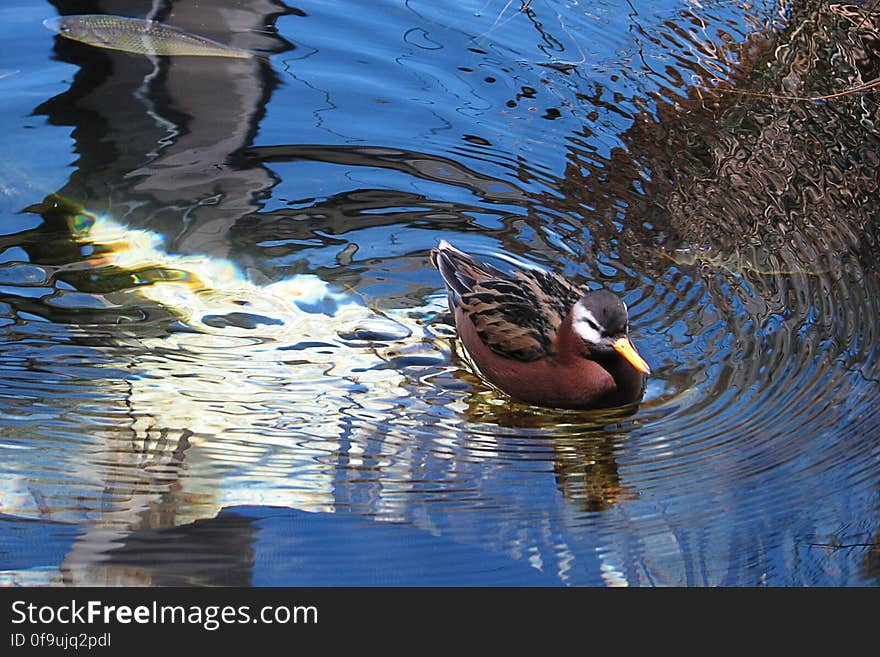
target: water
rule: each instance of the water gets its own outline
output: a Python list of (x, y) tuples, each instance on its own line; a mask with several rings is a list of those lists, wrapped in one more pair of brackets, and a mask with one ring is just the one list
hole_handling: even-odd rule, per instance
[[(60, 41), (40, 24), (48, 16), (81, 11), (76, 3), (15, 0), (0, 9), (4, 53), (0, 71), (0, 342), (0, 571), (5, 584), (877, 585), (880, 366), (878, 362), (880, 97), (868, 92), (817, 104), (737, 93), (820, 95), (864, 83), (880, 75), (878, 17), (861, 8), (818, 2), (529, 2), (417, 2), (96, 2), (95, 12), (157, 18), (218, 41), (262, 52), (269, 60), (152, 59)], [(573, 280), (618, 291), (630, 307), (632, 338), (653, 369), (644, 402), (635, 413), (555, 411), (513, 404), (477, 379), (459, 357), (438, 274), (427, 254), (442, 237), (468, 251), (562, 271)]]

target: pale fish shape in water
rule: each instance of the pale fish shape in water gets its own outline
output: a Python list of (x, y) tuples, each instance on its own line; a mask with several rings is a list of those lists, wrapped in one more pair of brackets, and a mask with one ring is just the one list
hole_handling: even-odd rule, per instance
[(63, 37), (98, 47), (149, 56), (193, 56), (238, 58), (242, 59), (258, 57), (255, 53), (223, 44), (182, 30), (176, 27), (151, 20), (109, 15), (70, 15), (46, 19), (43, 25)]

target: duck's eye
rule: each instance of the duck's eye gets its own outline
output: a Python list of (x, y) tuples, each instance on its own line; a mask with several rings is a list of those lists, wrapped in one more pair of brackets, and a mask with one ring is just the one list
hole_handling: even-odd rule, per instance
[(599, 325), (591, 315), (586, 313), (577, 318), (580, 322), (585, 324), (595, 331), (599, 331), (602, 329)]
[(602, 339), (602, 331), (598, 323), (588, 317), (583, 317), (578, 321), (573, 324), (574, 331), (585, 341), (591, 344), (598, 344)]

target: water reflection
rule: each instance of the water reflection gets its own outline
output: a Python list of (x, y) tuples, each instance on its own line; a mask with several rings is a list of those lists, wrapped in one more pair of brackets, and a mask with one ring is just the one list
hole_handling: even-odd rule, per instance
[[(19, 202), (0, 238), (0, 442), (5, 453), (0, 554), (8, 581), (85, 584), (455, 583), (648, 584), (851, 584), (876, 582), (878, 412), (876, 208), (880, 105), (872, 94), (808, 104), (730, 92), (823, 94), (877, 77), (877, 21), (862, 8), (804, 1), (783, 12), (772, 1), (752, 8), (725, 3), (633, 3), (628, 9), (533, 3), (514, 20), (435, 4), (390, 8), (381, 22), (342, 3), (292, 7), (266, 1), (247, 14), (191, 2), (97, 3), (101, 12), (151, 16), (238, 47), (279, 54), (271, 63), (149, 60), (58, 41), (55, 55), (78, 66), (70, 88), (35, 108), (51, 125), (72, 127), (77, 160), (68, 181), (38, 196), (29, 185), (3, 187)], [(563, 412), (515, 405), (477, 379), (457, 357), (438, 278), (426, 256), (440, 237), (523, 264), (559, 268), (575, 281), (600, 283), (625, 296), (634, 336), (655, 370), (642, 408), (599, 413)], [(307, 27), (295, 49), (275, 26), (286, 19)], [(49, 546), (29, 562), (15, 536)]]
[[(224, 234), (241, 218), (259, 209), (261, 197), (277, 182), (266, 168), (246, 166), (234, 156), (249, 145), (278, 81), (277, 74), (261, 58), (207, 62), (198, 57), (145, 57), (91, 47), (59, 38), (54, 47), (59, 58), (81, 65), (68, 90), (34, 109), (55, 125), (73, 125), (78, 168), (58, 194), (87, 203), (93, 211), (109, 213), (135, 227), (147, 227), (170, 236), (174, 250), (226, 257), (229, 246)], [(104, 0), (96, 3), (95, 13), (138, 16), (163, 21), (185, 30), (227, 39), (229, 45), (270, 55), (291, 51), (293, 46), (272, 29), (278, 18), (293, 11), (278, 0), (258, 0), (242, 12), (222, 2), (175, 1), (163, 3)], [(78, 12), (77, 3), (53, 2), (61, 14)]]
[(475, 586), (502, 583), (513, 586), (558, 585), (558, 581), (514, 560), (457, 543), (401, 523), (380, 523), (322, 513), (310, 513), (279, 507), (231, 507), (212, 518), (174, 527), (136, 531), (108, 548), (100, 565), (92, 564), (86, 573), (78, 563), (63, 568), (66, 585), (86, 581), (112, 586), (351, 586), (440, 585), (457, 582)]

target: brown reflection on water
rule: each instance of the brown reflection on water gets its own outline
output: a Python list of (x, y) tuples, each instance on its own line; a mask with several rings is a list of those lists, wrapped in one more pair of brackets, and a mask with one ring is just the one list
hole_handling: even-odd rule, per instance
[(554, 469), (557, 484), (564, 497), (583, 512), (597, 512), (606, 510), (618, 502), (637, 498), (638, 492), (636, 488), (622, 484), (615, 456), (615, 444), (618, 438), (624, 438), (626, 434), (616, 435), (610, 431), (580, 437), (576, 435), (561, 436), (554, 440)]
[[(620, 136), (628, 148), (613, 149), (608, 159), (570, 148), (570, 172), (561, 182), (566, 205), (584, 204), (596, 208), (595, 235), (604, 245), (620, 239), (620, 260), (632, 267), (659, 241), (671, 258), (678, 248), (712, 267), (729, 266), (738, 273), (822, 272), (823, 267), (814, 265), (820, 249), (857, 255), (869, 252), (876, 242), (875, 226), (869, 224), (867, 236), (859, 231), (866, 217), (865, 203), (874, 197), (878, 188), (877, 121), (880, 116), (876, 96), (862, 94), (823, 103), (771, 99), (725, 91), (731, 83), (717, 81), (717, 72), (699, 68), (700, 86), (688, 86), (656, 97), (656, 118), (646, 111), (633, 116), (633, 126)], [(810, 2), (799, 6), (788, 27), (781, 34), (757, 33), (743, 46), (706, 41), (703, 47), (722, 59), (740, 59), (734, 78), (736, 88), (757, 93), (786, 93), (780, 82), (798, 76), (800, 93), (820, 94), (861, 84), (880, 73), (873, 45), (880, 37), (875, 16), (851, 7)], [(621, 199), (640, 204), (626, 214), (643, 220), (627, 222), (621, 231), (614, 224)], [(835, 50), (833, 77), (822, 53)], [(644, 188), (644, 194), (633, 195), (633, 188)], [(663, 271), (664, 261), (658, 260), (658, 274)], [(543, 203), (554, 205), (549, 195)], [(587, 124), (584, 135), (593, 133)]]

